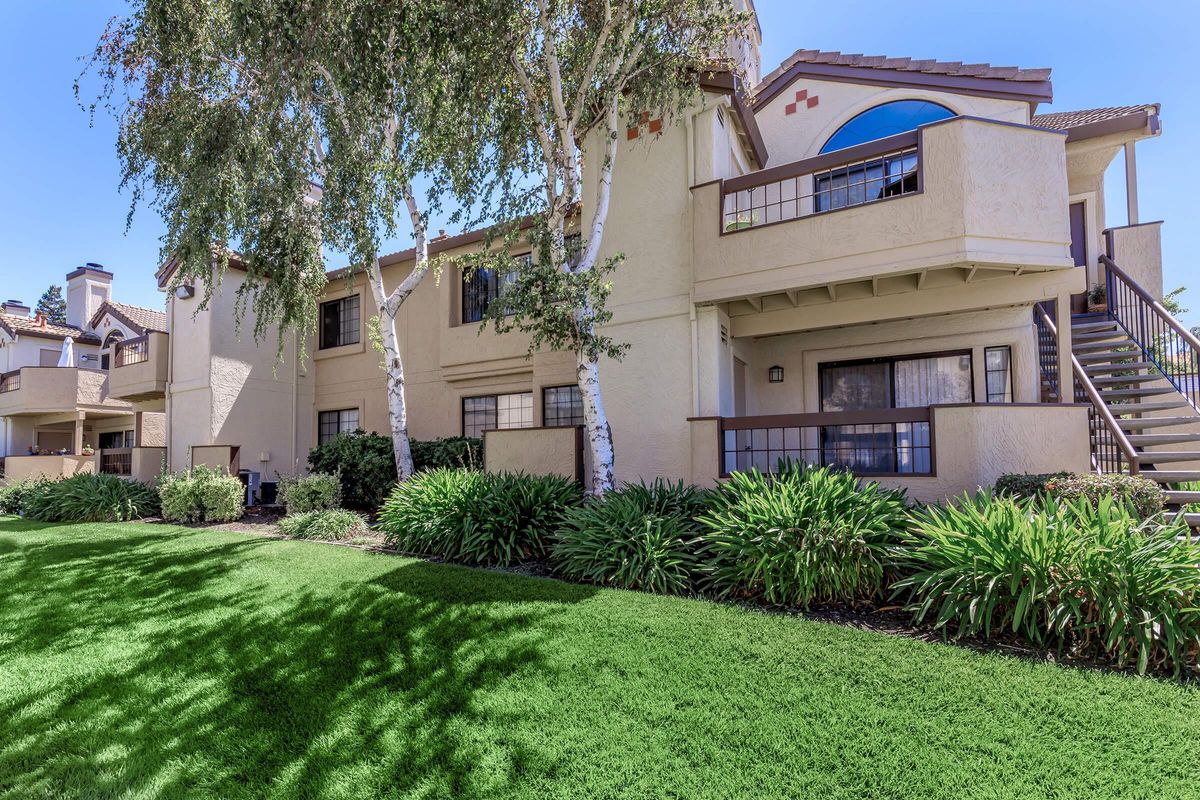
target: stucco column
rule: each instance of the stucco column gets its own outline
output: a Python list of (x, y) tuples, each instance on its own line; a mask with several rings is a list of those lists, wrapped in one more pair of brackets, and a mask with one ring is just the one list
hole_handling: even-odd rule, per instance
[(84, 415), (81, 411), (77, 416), (74, 423), (73, 442), (72, 452), (76, 455), (81, 455), (83, 447), (84, 425)]
[(698, 306), (695, 311), (694, 336), (694, 379), (696, 383), (696, 416), (727, 416), (732, 414), (732, 383), (731, 378), (732, 364), (727, 341), (722, 341), (722, 324), (727, 325), (724, 339), (728, 339), (727, 323), (717, 306)]
[(135, 435), (134, 442), (134, 447), (139, 447), (143, 446), (143, 412), (137, 410), (134, 415), (134, 431)]
[(1072, 342), (1070, 293), (1059, 293), (1056, 300), (1057, 356), (1059, 368), (1059, 403), (1074, 403), (1074, 381), (1072, 365)]
[(1137, 225), (1139, 221), (1137, 175), (1135, 147), (1135, 142), (1130, 141), (1124, 145), (1124, 152), (1128, 225)]

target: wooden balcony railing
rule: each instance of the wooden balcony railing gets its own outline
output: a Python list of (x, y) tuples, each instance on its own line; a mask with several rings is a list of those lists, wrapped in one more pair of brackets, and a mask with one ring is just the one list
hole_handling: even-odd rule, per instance
[(132, 448), (107, 448), (100, 450), (100, 473), (127, 476), (132, 475)]
[(18, 390), (21, 384), (21, 374), (19, 370), (9, 372), (0, 374), (0, 393), (5, 393)]
[(123, 341), (114, 346), (114, 366), (119, 367), (142, 363), (149, 361), (149, 336), (143, 336)]
[(722, 181), (722, 234), (730, 233), (876, 202), (919, 192), (922, 188), (920, 134), (915, 130)]
[(720, 423), (721, 475), (757, 468), (760, 472), (774, 472), (782, 459), (848, 469), (860, 476), (927, 476), (936, 474), (933, 443), (934, 434), (929, 407), (721, 418)]

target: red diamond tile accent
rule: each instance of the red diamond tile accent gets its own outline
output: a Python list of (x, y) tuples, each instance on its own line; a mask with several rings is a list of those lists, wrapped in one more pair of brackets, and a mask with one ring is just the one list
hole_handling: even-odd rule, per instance
[(790, 103), (785, 106), (785, 115), (790, 115), (795, 113), (797, 109), (797, 103)]
[(658, 118), (649, 122), (648, 129), (650, 133), (659, 133), (662, 129), (662, 119)]
[(632, 140), (638, 138), (639, 134), (639, 129), (636, 127), (632, 127), (627, 130), (627, 139)]
[(797, 102), (804, 101), (807, 97), (807, 89), (796, 91), (795, 95), (795, 99)]
[(806, 102), (807, 108), (811, 109), (817, 106), (819, 101), (819, 97), (814, 96), (808, 98)]

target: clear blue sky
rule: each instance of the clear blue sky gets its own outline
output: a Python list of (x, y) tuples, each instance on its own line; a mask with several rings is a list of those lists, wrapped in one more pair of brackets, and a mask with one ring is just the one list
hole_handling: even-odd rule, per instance
[[(1167, 288), (1190, 283), (1188, 325), (1200, 324), (1200, 257), (1189, 237), (1200, 222), (1200, 77), (1195, 70), (1195, 37), (1200, 20), (1197, 4), (1181, 2), (1137, 3), (1089, 0), (983, 3), (939, 0), (905, 4), (884, 0), (822, 4), (785, 0), (757, 0), (764, 36), (764, 69), (769, 70), (799, 47), (1053, 69), (1055, 102), (1042, 111), (1157, 102), (1163, 105), (1164, 136), (1138, 146), (1142, 221), (1162, 219)], [(30, 3), (4, 0), (5, 24), (0, 32), (0, 109), (0, 151), (5, 154), (4, 190), (0, 195), (0, 236), (5, 252), (0, 263), (0, 295), (34, 302), (43, 290), (72, 268), (90, 260), (104, 264), (115, 272), (118, 298), (153, 307), (162, 302), (151, 278), (157, 264), (161, 223), (151, 209), (140, 210), (125, 234), (128, 197), (119, 193), (114, 126), (108, 117), (98, 117), (93, 128), (73, 98), (72, 83), (109, 16), (124, 12), (124, 3), (107, 0)], [(1110, 172), (1108, 226), (1125, 223), (1120, 158)], [(396, 241), (395, 250), (411, 242)]]

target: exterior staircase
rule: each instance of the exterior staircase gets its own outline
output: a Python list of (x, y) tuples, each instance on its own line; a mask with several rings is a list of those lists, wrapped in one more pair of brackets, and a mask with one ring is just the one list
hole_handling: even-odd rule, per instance
[(1107, 273), (1106, 282), (1109, 311), (1071, 316), (1072, 364), (1057, 365), (1056, 323), (1041, 305), (1034, 310), (1043, 380), (1042, 391), (1044, 401), (1057, 401), (1060, 382), (1072, 387), (1073, 400), (1093, 406), (1090, 414), (1092, 463), (1097, 473), (1124, 472), (1154, 480), (1163, 486), (1169, 511), (1182, 515), (1192, 527), (1200, 529), (1200, 342), (1157, 301), (1108, 258), (1101, 257)]

